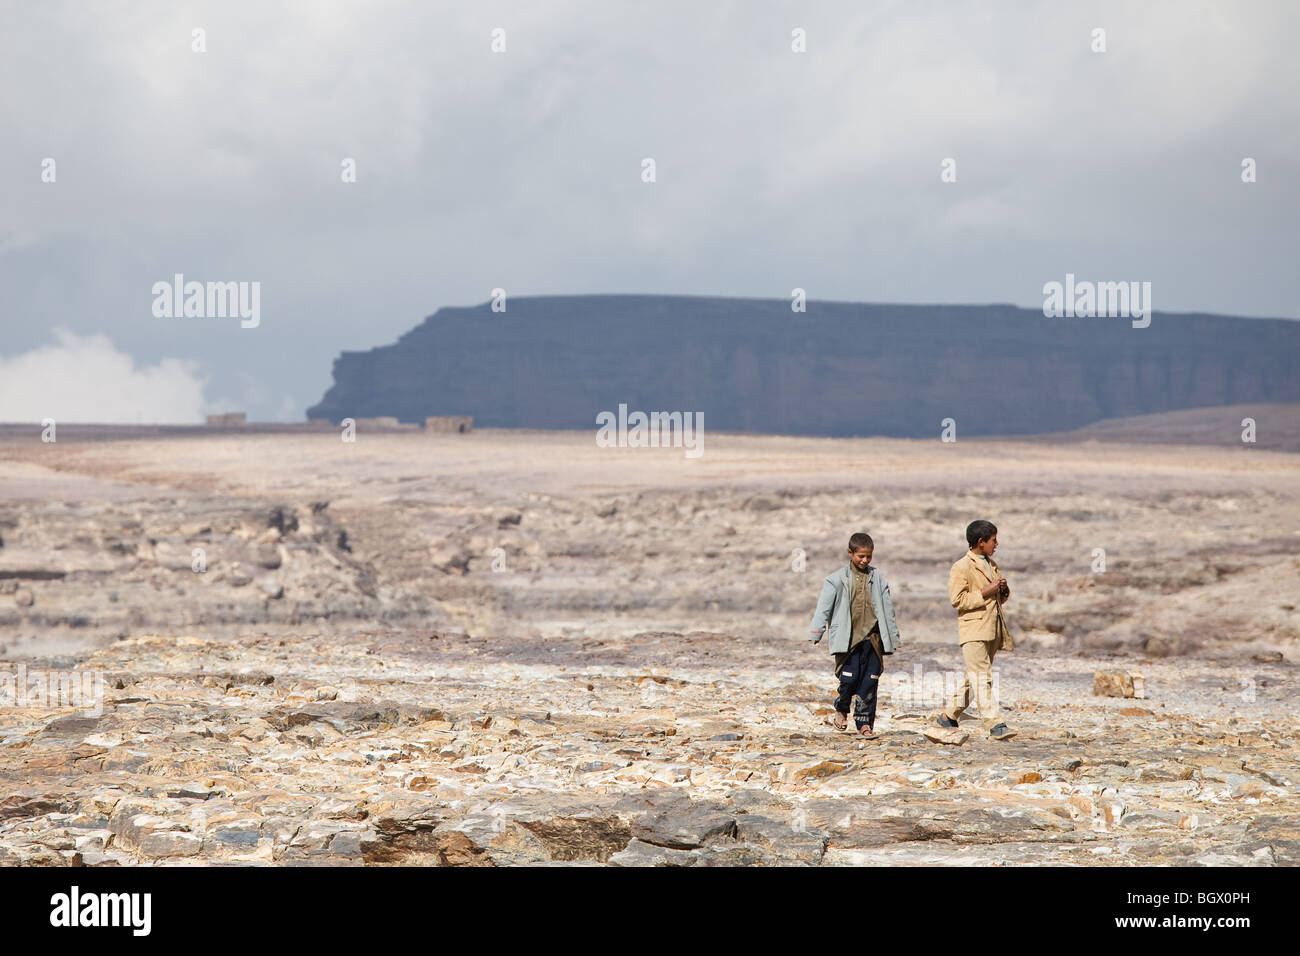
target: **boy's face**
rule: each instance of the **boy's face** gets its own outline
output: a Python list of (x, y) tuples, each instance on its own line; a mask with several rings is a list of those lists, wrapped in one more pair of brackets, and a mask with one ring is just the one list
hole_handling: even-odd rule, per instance
[(992, 556), (998, 545), (997, 536), (996, 535), (979, 542), (974, 550), (978, 554), (988, 556)]
[(873, 555), (873, 548), (864, 548), (856, 550), (850, 548), (848, 551), (849, 558), (852, 564), (860, 571), (865, 571), (869, 565)]

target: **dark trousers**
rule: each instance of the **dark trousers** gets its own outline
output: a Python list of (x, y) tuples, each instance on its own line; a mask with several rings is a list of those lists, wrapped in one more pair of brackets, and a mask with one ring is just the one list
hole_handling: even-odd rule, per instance
[(876, 716), (878, 682), (882, 671), (882, 662), (870, 640), (864, 640), (849, 652), (838, 672), (840, 682), (834, 706), (839, 713), (847, 715), (852, 704), (855, 726), (859, 731), (865, 726), (873, 728)]

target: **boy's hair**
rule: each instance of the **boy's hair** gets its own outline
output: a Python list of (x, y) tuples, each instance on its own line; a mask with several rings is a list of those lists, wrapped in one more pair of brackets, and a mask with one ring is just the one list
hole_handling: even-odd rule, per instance
[(848, 546), (850, 550), (855, 551), (870, 548), (874, 550), (874, 543), (872, 538), (864, 532), (858, 532), (851, 535)]
[(987, 520), (980, 519), (970, 523), (966, 530), (966, 538), (970, 547), (974, 548), (979, 542), (989, 539), (997, 534), (997, 527)]

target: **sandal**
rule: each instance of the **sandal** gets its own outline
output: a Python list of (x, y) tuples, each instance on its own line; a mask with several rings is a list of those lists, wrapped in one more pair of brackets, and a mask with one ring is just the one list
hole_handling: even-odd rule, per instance
[(847, 716), (836, 711), (832, 711), (833, 713), (826, 715), (823, 722), (839, 731), (845, 730), (847, 725)]

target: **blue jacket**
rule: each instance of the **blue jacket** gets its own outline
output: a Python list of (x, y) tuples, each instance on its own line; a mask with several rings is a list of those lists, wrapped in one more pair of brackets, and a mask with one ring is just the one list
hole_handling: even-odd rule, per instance
[[(829, 648), (832, 653), (848, 652), (852, 634), (851, 610), (850, 605), (851, 589), (850, 566), (846, 564), (826, 577), (810, 627), (809, 640), (814, 644), (819, 642), (829, 629)], [(873, 566), (868, 566), (869, 595), (879, 623), (882, 648), (885, 654), (891, 654), (901, 643), (896, 624), (888, 584), (881, 572)]]

